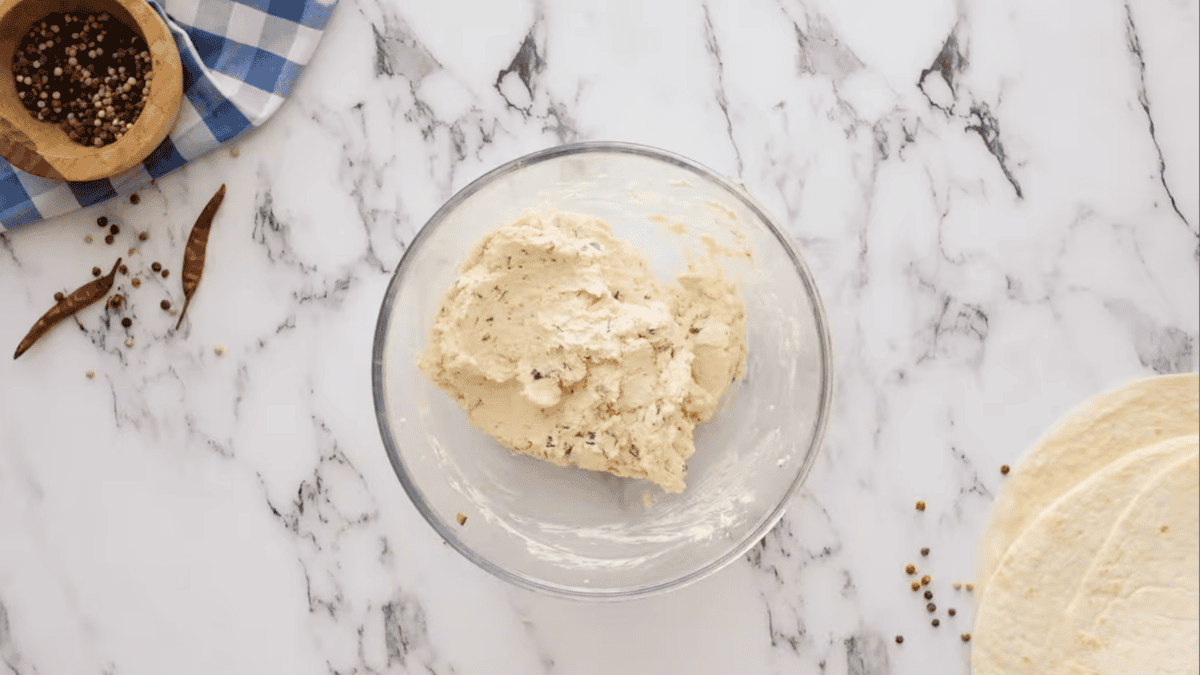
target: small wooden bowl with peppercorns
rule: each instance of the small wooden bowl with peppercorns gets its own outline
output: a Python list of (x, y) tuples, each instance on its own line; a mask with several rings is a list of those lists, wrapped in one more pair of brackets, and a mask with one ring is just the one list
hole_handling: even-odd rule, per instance
[(166, 138), (177, 118), (182, 92), (182, 67), (175, 42), (163, 19), (143, 0), (0, 0), (0, 63), (7, 64), (7, 72), (0, 72), (0, 155), (21, 171), (56, 180), (87, 181), (119, 175), (137, 166)]

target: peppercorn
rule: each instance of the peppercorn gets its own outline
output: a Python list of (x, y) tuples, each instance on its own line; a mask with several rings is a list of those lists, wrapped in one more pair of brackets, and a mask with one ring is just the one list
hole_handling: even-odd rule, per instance
[(140, 197), (136, 193), (130, 195), (129, 200), (131, 204), (136, 205), (140, 203)]
[(932, 599), (933, 595), (932, 592), (927, 590), (924, 594), (925, 599)]
[(169, 275), (169, 270), (167, 269), (163, 269), (161, 273), (162, 278), (167, 278)]
[(938, 627), (940, 624), (940, 620), (935, 618), (931, 621), (931, 625), (934, 627)]
[(54, 294), (54, 298), (56, 302), (60, 302), (64, 300), (65, 296), (62, 292), (57, 292)]
[(119, 268), (119, 273), (123, 275), (127, 275), (128, 273), (128, 268), (126, 265), (122, 264)]
[(133, 277), (135, 278), (131, 279), (131, 283), (135, 288), (140, 287), (141, 283), (141, 279), (137, 277)]
[(961, 640), (964, 642), (969, 642), (971, 638), (971, 636), (969, 633), (965, 633), (961, 635)]
[(148, 235), (146, 232), (143, 232), (139, 233), (138, 238), (141, 241), (145, 241), (148, 239)]
[(160, 306), (162, 310), (167, 311), (171, 309), (171, 303), (167, 300), (161, 300)]
[(955, 616), (956, 614), (956, 609), (952, 608), (948, 609), (948, 615), (951, 616)]
[(1002, 465), (1000, 469), (1001, 473), (1005, 475), (1007, 475), (1010, 471), (1010, 467), (1007, 465)]
[(111, 298), (110, 302), (111, 306), (115, 308), (119, 308), (122, 304), (124, 300), (124, 296), (117, 294)]
[(97, 224), (99, 227), (104, 228), (108, 226), (108, 217), (102, 216), (97, 218)]
[(930, 551), (930, 549), (926, 547), (927, 548), (922, 548), (919, 553), (923, 556), (928, 556)]
[(132, 320), (128, 317), (124, 317), (121, 322), (123, 327), (128, 328), (132, 326)]
[(115, 237), (111, 234), (105, 236), (105, 242), (107, 245), (111, 245), (115, 242)]
[(906, 566), (905, 570), (908, 575), (913, 575), (916, 573), (916, 569), (914, 565), (910, 564)]
[(119, 234), (120, 230), (118, 226), (114, 224), (110, 226), (109, 230), (110, 234), (115, 235)]
[(159, 272), (162, 268), (161, 264), (157, 262), (152, 262), (151, 267), (151, 269), (155, 272)]
[(102, 272), (99, 267), (94, 267), (92, 271), (92, 273), (94, 277), (98, 277), (100, 276)]
[(915, 505), (916, 509), (919, 511), (924, 511), (926, 508), (926, 503), (923, 501), (917, 501)]
[(929, 612), (933, 612), (936, 611), (936, 605), (933, 603), (927, 603), (926, 608)]
[(904, 640), (903, 636), (899, 635), (895, 636), (895, 642), (898, 644), (902, 644)]
[[(152, 74), (150, 53), (137, 45), (140, 35), (108, 12), (82, 16), (71, 13), (54, 12), (48, 15), (23, 37), (14, 50), (11, 65), (18, 96), (27, 110), (36, 118), (56, 125), (75, 143), (88, 146), (103, 146), (115, 142), (127, 132), (144, 107)], [(71, 26), (74, 30), (58, 35), (60, 26)]]

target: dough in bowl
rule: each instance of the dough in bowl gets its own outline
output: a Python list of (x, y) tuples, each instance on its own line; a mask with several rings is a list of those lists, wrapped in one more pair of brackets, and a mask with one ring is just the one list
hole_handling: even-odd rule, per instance
[(992, 509), (992, 514), (982, 540), (976, 584), (978, 594), (986, 594), (993, 573), (1012, 543), (1032, 520), (1057, 499), (1110, 463), (1145, 446), (1173, 437), (1196, 433), (1200, 423), (1200, 377), (1193, 373), (1140, 379), (1092, 397), (1073, 410), (1031, 449), (1005, 481), (1004, 487)]
[[(1195, 435), (1166, 440), (1121, 458), (1069, 491), (1033, 520), (1011, 545), (993, 576), (976, 615), (972, 652), (972, 675), (1009, 675), (1015, 673), (1195, 673), (1197, 556), (1196, 497), (1197, 452), (1200, 439)], [(1166, 668), (1181, 658), (1191, 658), (1191, 671)], [(1142, 668), (1124, 668), (1133, 659), (1141, 659)], [(1172, 649), (1191, 656), (1166, 655)]]
[(645, 256), (631, 244), (614, 236), (606, 223), (586, 215), (558, 212), (526, 216), (485, 236), (466, 258), (454, 287), (446, 294), (418, 368), (462, 406), (470, 421), (513, 452), (558, 464), (653, 481), (670, 494), (685, 489), (685, 462), (694, 452), (694, 427), (712, 417), (725, 390), (742, 372), (746, 356), (746, 310), (738, 288), (714, 261), (693, 261), (671, 286), (658, 282)]

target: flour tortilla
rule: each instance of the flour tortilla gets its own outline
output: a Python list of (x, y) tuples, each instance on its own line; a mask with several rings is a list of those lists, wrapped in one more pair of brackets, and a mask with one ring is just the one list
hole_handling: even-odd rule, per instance
[[(1127, 455), (1069, 491), (1037, 517), (1013, 543), (992, 578), (990, 586), (979, 607), (974, 628), (972, 655), (972, 675), (996, 675), (1018, 673), (1050, 673), (1069, 656), (1086, 653), (1088, 619), (1095, 623), (1095, 613), (1087, 609), (1098, 605), (1086, 595), (1102, 598), (1110, 571), (1122, 566), (1135, 569), (1141, 561), (1127, 557), (1129, 553), (1145, 554), (1148, 547), (1134, 524), (1135, 515), (1148, 508), (1156, 516), (1168, 517), (1161, 508), (1142, 506), (1156, 501), (1170, 477), (1195, 467), (1200, 437), (1195, 435), (1168, 440)], [(1156, 567), (1154, 573), (1161, 575), (1160, 583), (1180, 589), (1196, 582), (1196, 565), (1186, 566), (1186, 556), (1179, 554), (1175, 571)], [(1161, 524), (1169, 524), (1168, 533), (1188, 516), (1172, 511), (1188, 499), (1164, 498), (1171, 516)], [(1080, 617), (1080, 630), (1065, 628), (1063, 618), (1069, 612)], [(1153, 607), (1120, 607), (1121, 611), (1155, 611)], [(1062, 672), (1151, 672), (1144, 669), (1122, 671), (1103, 670)], [(1063, 636), (1071, 638), (1069, 653)], [(1194, 525), (1190, 531), (1194, 543), (1196, 534)], [(1176, 611), (1163, 604), (1165, 611)], [(1166, 488), (1175, 489), (1173, 481)]]
[(1200, 457), (1193, 453), (1189, 460), (1176, 465), (1143, 491), (1117, 527), (1085, 576), (1053, 642), (1065, 652), (1053, 673), (1060, 675), (1083, 673), (1195, 674), (1200, 672), (1200, 574), (1200, 489)]
[(993, 573), (1012, 543), (1029, 523), (1053, 502), (1103, 467), (1135, 450), (1172, 437), (1194, 434), (1200, 426), (1200, 377), (1193, 373), (1152, 377), (1135, 381), (1093, 397), (1074, 409), (1031, 449), (1005, 481), (1003, 489), (993, 507), (988, 527), (983, 535), (976, 583), (977, 593), (985, 593)]

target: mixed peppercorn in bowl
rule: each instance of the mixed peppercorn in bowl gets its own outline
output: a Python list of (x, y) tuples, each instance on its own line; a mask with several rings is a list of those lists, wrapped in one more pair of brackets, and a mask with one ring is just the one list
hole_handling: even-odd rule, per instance
[(165, 139), (176, 120), (182, 95), (182, 68), (175, 42), (161, 17), (143, 0), (16, 0), (0, 10), (0, 61), (8, 63), (11, 76), (0, 77), (0, 154), (21, 171), (56, 180), (86, 181), (115, 176), (135, 167)]

